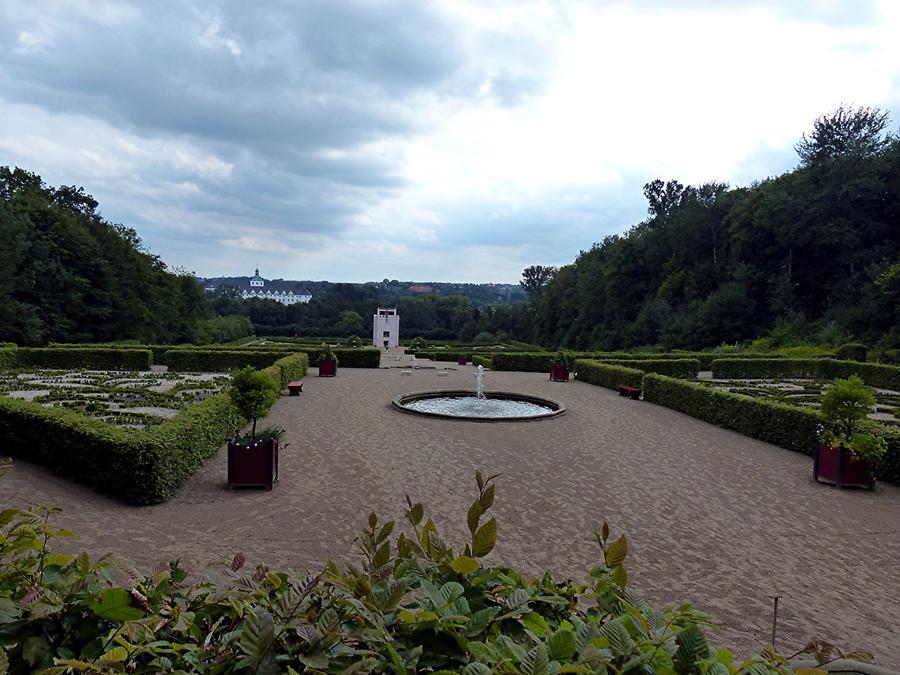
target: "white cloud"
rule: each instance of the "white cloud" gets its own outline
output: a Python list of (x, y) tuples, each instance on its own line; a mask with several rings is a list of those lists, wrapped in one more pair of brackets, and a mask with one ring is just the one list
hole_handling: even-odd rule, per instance
[(816, 117), (840, 105), (900, 105), (900, 4), (883, 0), (874, 12), (856, 2), (787, 2), (719, 3), (708, 0), (617, 2), (559, 2), (552, 0), (442, 0), (437, 4), (311, 2), (299, 6), (254, 8), (250, 22), (241, 5), (152, 7), (104, 2), (93, 12), (76, 2), (4, 6), (10, 21), (0, 34), (14, 49), (0, 59), (0, 103), (4, 112), (0, 161), (33, 169), (51, 183), (85, 185), (109, 218), (137, 227), (149, 245), (169, 262), (208, 275), (236, 273), (249, 265), (242, 252), (276, 253), (266, 266), (269, 276), (362, 280), (386, 278), (513, 282), (528, 263), (568, 263), (581, 249), (644, 218), (642, 183), (657, 177), (691, 183), (716, 180), (740, 184), (784, 171), (795, 161), (790, 148)]

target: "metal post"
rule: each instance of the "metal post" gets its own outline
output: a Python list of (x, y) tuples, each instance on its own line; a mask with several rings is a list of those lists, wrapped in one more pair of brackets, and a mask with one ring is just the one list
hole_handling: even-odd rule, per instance
[(771, 644), (774, 651), (775, 648), (776, 635), (777, 625), (777, 620), (779, 596), (771, 596), (774, 600), (774, 607), (772, 629), (772, 633)]

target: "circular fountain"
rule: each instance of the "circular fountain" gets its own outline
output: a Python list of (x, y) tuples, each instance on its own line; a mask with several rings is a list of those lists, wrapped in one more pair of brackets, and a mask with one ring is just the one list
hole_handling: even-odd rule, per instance
[(480, 365), (476, 372), (476, 392), (461, 390), (435, 391), (406, 394), (394, 398), (392, 403), (395, 408), (406, 413), (440, 418), (487, 422), (510, 421), (527, 421), (551, 418), (564, 414), (565, 408), (561, 403), (532, 395), (507, 392), (483, 392), (484, 370)]

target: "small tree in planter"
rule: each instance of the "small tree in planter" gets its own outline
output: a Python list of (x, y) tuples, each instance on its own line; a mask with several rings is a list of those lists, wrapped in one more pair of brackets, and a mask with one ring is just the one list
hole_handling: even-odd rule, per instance
[(565, 382), (569, 382), (569, 362), (565, 354), (561, 351), (558, 351), (554, 359), (554, 362), (551, 368), (550, 377), (550, 381)]
[(323, 344), (323, 352), (320, 354), (318, 367), (319, 369), (319, 376), (336, 376), (338, 361), (337, 357), (333, 352), (331, 346), (327, 344)]
[(817, 445), (814, 466), (814, 478), (825, 480), (839, 486), (850, 485), (873, 487), (877, 472), (888, 447), (883, 438), (861, 431), (861, 424), (875, 405), (875, 397), (858, 376), (854, 375), (846, 379), (835, 379), (822, 399), (821, 411), (826, 426)]
[(277, 386), (271, 377), (249, 366), (235, 372), (228, 392), (231, 399), (243, 417), (252, 421), (250, 437), (236, 436), (228, 445), (228, 486), (257, 486), (271, 488), (278, 475), (278, 441), (283, 431), (278, 429), (266, 429), (257, 437), (256, 429), (258, 419), (266, 415), (277, 398)]

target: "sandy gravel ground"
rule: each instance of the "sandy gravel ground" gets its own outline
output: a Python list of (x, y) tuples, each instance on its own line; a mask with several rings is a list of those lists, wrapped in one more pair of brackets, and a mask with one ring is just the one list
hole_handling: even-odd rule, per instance
[(424, 419), (392, 410), (388, 402), (396, 394), (429, 389), (474, 388), (473, 368), (452, 366), (446, 378), (427, 368), (402, 377), (396, 360), (380, 371), (341, 369), (337, 378), (318, 378), (312, 369), (301, 396), (280, 398), (266, 422), (288, 429), (281, 457), (281, 479), (273, 491), (230, 491), (225, 487), (226, 459), (224, 448), (167, 504), (139, 509), (108, 500), (34, 465), (18, 462), (0, 484), (2, 504), (50, 503), (64, 508), (60, 521), (81, 535), (78, 544), (93, 554), (113, 552), (145, 568), (155, 561), (180, 557), (193, 569), (219, 565), (240, 550), (252, 561), (293, 568), (319, 567), (328, 559), (352, 555), (354, 533), (371, 509), (386, 517), (402, 518), (404, 492), (425, 503), (448, 542), (464, 542), (466, 508), (473, 497), (475, 468), (500, 473), (495, 510), (500, 533), (492, 561), (583, 579), (600, 554), (590, 532), (604, 518), (630, 538), (630, 584), (660, 606), (688, 600), (714, 616), (722, 627), (714, 642), (748, 656), (770, 638), (773, 595), (780, 595), (777, 647), (788, 654), (815, 637), (874, 652), (879, 664), (900, 670), (900, 489), (881, 484), (876, 492), (841, 490), (812, 482), (812, 459), (726, 431), (658, 406), (617, 396), (614, 392), (578, 382), (552, 383), (539, 373), (487, 373), (486, 388), (536, 393), (565, 402), (569, 412), (561, 418), (530, 423), (490, 424)]

